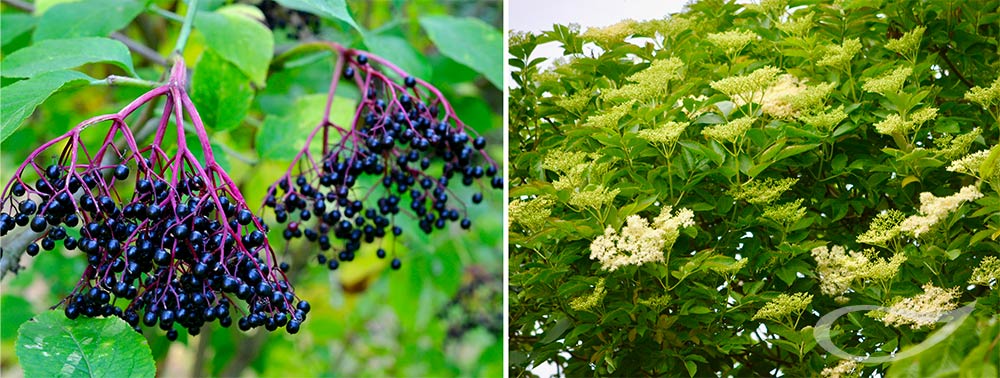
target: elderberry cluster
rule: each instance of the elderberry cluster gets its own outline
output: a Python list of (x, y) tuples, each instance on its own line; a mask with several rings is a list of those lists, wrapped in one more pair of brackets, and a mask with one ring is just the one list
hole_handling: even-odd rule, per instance
[[(79, 251), (87, 258), (87, 266), (72, 293), (62, 303), (66, 317), (119, 316), (141, 333), (141, 324), (160, 327), (171, 341), (177, 339), (179, 327), (196, 336), (202, 327), (216, 321), (225, 328), (235, 322), (242, 331), (262, 326), (271, 332), (283, 326), (289, 333), (297, 333), (311, 306), (305, 301), (298, 301), (286, 276), (287, 264), (278, 264), (266, 237), (266, 226), (249, 210), (241, 193), (223, 168), (215, 161), (204, 125), (185, 91), (187, 70), (182, 60), (177, 61), (166, 84), (142, 95), (117, 113), (97, 116), (87, 120), (32, 152), (0, 193), (0, 236), (5, 236), (3, 248), (20, 248), (26, 240), (30, 242), (23, 250), (34, 257), (42, 250), (53, 250), (60, 240), (67, 251)], [(157, 97), (167, 97), (154, 141), (141, 149), (124, 119)], [(111, 124), (103, 143), (95, 150), (82, 143), (81, 133), (104, 121)], [(189, 119), (204, 159), (197, 159), (186, 142), (185, 125)], [(50, 158), (50, 147), (66, 142), (55, 163), (43, 169), (40, 162)], [(15, 261), (2, 268), (14, 270), (21, 249), (11, 250), (0, 261)], [(176, 129), (176, 142), (168, 146), (163, 142), (171, 129)]]
[[(156, 176), (148, 159), (143, 159), (141, 173), (137, 175), (131, 198), (122, 197), (114, 185), (130, 179), (130, 167), (124, 163), (113, 167), (108, 178), (103, 177), (101, 169), (89, 169), (82, 172), (57, 164), (48, 166), (33, 185), (16, 178), (5, 197), (16, 206), (13, 212), (0, 214), (0, 234), (4, 235), (22, 226), (38, 234), (38, 241), (27, 246), (26, 253), (34, 257), (40, 250), (51, 251), (59, 240), (67, 250), (78, 250), (86, 255), (88, 264), (80, 283), (65, 302), (65, 314), (70, 320), (82, 316), (118, 316), (140, 331), (140, 321), (147, 326), (159, 326), (172, 341), (179, 335), (174, 325), (187, 329), (191, 335), (197, 335), (206, 323), (217, 321), (225, 328), (233, 323), (232, 300), (237, 299), (247, 302), (247, 314), (238, 318), (238, 326), (243, 331), (260, 326), (272, 331), (285, 326), (290, 333), (296, 333), (310, 308), (306, 301), (292, 307), (296, 299), (282, 273), (273, 271), (258, 254), (265, 242), (264, 229), (258, 229), (259, 220), (243, 205), (236, 205), (223, 190), (214, 189), (199, 176), (189, 174), (174, 184)], [(129, 302), (124, 308), (117, 306), (117, 299)], [(80, 237), (70, 236), (69, 228)]]
[[(496, 164), (485, 154), (486, 140), (483, 136), (471, 137), (437, 90), (411, 76), (404, 76), (402, 85), (391, 80), (370, 63), (367, 55), (346, 49), (342, 58), (349, 62), (341, 77), (357, 84), (363, 94), (352, 125), (347, 129), (328, 123), (319, 126), (324, 131), (323, 156), (315, 160), (310, 156), (311, 138), (285, 176), (272, 185), (265, 200), (265, 206), (273, 209), (276, 221), (284, 225), (283, 236), (287, 240), (303, 237), (318, 246), (317, 260), (333, 271), (342, 263), (353, 260), (363, 243), (373, 243), (390, 233), (398, 237), (404, 231), (395, 218), (402, 213), (416, 220), (419, 229), (428, 234), (445, 227), (450, 222), (458, 222), (463, 229), (471, 228), (472, 220), (467, 216), (466, 203), (448, 188), (455, 180), (466, 186), (475, 186), (480, 189), (467, 199), (476, 204), (483, 201), (483, 188), (503, 189), (503, 181)], [(402, 262), (394, 256), (391, 267), (398, 270)], [(379, 248), (376, 253), (381, 259), (387, 256), (385, 248)], [(327, 132), (334, 128), (340, 132), (327, 137)], [(427, 90), (422, 92), (418, 82)], [(334, 255), (326, 256), (332, 248)]]

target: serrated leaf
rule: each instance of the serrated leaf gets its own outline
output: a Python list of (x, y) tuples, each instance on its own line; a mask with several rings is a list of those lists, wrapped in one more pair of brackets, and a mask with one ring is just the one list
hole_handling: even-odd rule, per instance
[(384, 58), (394, 63), (410, 75), (427, 80), (429, 80), (430, 70), (426, 62), (411, 45), (407, 40), (396, 36), (366, 33), (364, 37), (364, 43), (371, 52)]
[(206, 45), (224, 59), (237, 67), (259, 87), (264, 87), (268, 68), (273, 54), (274, 42), (271, 30), (259, 22), (236, 12), (226, 12), (224, 8), (212, 13), (199, 13), (195, 21), (195, 25), (199, 32), (204, 36)]
[(1, 13), (0, 18), (0, 42), (0, 46), (6, 45), (30, 30), (35, 26), (36, 22), (35, 18), (28, 14)]
[(59, 4), (54, 6), (42, 15), (39, 20), (33, 37), (36, 42), (47, 39), (61, 39), (77, 37), (105, 37), (129, 24), (145, 8), (145, 4), (132, 0), (86, 0), (82, 1)]
[(502, 33), (480, 20), (471, 18), (459, 18), (448, 16), (426, 16), (420, 18), (419, 22), (435, 45), (442, 54), (484, 75), (498, 89), (502, 88), (503, 82)]
[(16, 353), (27, 377), (44, 377), (67, 376), (75, 377), (114, 376), (140, 376), (151, 377), (156, 374), (156, 368), (146, 339), (136, 332), (122, 320), (116, 317), (67, 319), (60, 311), (54, 310), (43, 313), (21, 326), (16, 343)]
[[(299, 98), (288, 115), (283, 116), (267, 115), (257, 135), (256, 144), (258, 153), (262, 159), (287, 160), (293, 159), (309, 134), (321, 121), (327, 97), (323, 94), (315, 94)], [(331, 111), (331, 122), (344, 127), (349, 126), (355, 109), (356, 101), (349, 99), (335, 96)]]
[(70, 69), (89, 63), (108, 63), (120, 67), (132, 76), (136, 76), (132, 63), (132, 59), (128, 48), (121, 42), (107, 38), (86, 37), (82, 38), (59, 39), (41, 41), (12, 53), (3, 60), (3, 69), (0, 73), (3, 77), (28, 78), (41, 74), (54, 71)]
[(6, 95), (0, 96), (0, 142), (6, 139), (18, 129), (25, 118), (31, 115), (35, 108), (55, 92), (67, 84), (82, 82), (89, 82), (91, 78), (81, 73), (74, 71), (53, 71), (29, 79), (20, 81), (2, 88), (2, 92)]
[(315, 14), (323, 18), (342, 21), (346, 23), (355, 29), (360, 31), (360, 28), (350, 14), (345, 0), (275, 0), (280, 4), (288, 8)]
[(254, 93), (249, 80), (236, 66), (227, 61), (211, 50), (206, 50), (195, 67), (192, 83), (191, 97), (193, 102), (201, 109), (200, 114), (206, 126), (216, 130), (223, 130), (239, 125), (242, 121), (251, 105)]

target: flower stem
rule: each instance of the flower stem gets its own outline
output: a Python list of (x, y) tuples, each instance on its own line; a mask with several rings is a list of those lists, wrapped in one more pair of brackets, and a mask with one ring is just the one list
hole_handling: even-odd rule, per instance
[(188, 4), (188, 8), (174, 49), (174, 53), (179, 55), (183, 54), (183, 51), (189, 37), (193, 24), (194, 19), (197, 12), (198, 0), (190, 0)]

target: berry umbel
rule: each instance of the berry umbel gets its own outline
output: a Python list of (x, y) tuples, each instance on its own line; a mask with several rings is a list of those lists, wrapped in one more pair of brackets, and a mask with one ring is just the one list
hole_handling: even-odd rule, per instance
[[(330, 43), (337, 60), (322, 120), (313, 131), (285, 174), (269, 188), (264, 205), (273, 210), (276, 221), (284, 225), (284, 239), (304, 238), (318, 245), (317, 260), (332, 270), (353, 259), (364, 243), (379, 243), (378, 256), (383, 259), (387, 254), (385, 248), (394, 256), (394, 244), (383, 246), (383, 238), (390, 235), (397, 237), (404, 233), (397, 217), (410, 217), (425, 234), (445, 228), (448, 223), (457, 221), (464, 230), (473, 226), (467, 211), (467, 201), (477, 204), (483, 200), (482, 190), (503, 189), (503, 180), (496, 163), (486, 154), (487, 141), (459, 119), (456, 112), (437, 88), (408, 74), (383, 58), (361, 51)], [(350, 125), (337, 125), (330, 120), (331, 105), (342, 79), (357, 86), (360, 97)], [(476, 192), (462, 199), (451, 188), (456, 181)], [(402, 262), (395, 256), (390, 267), (400, 269)]]
[[(241, 331), (261, 326), (271, 331), (283, 327), (296, 334), (310, 307), (308, 303), (297, 299), (268, 242), (266, 226), (248, 208), (238, 188), (214, 158), (205, 127), (185, 90), (186, 72), (182, 60), (173, 66), (168, 83), (142, 95), (119, 112), (91, 118), (32, 152), (4, 188), (0, 202), (0, 235), (5, 236), (4, 253), (21, 253), (10, 249), (19, 240), (29, 240), (24, 250), (32, 256), (52, 250), (57, 242), (86, 256), (88, 264), (73, 292), (61, 303), (68, 318), (103, 316), (119, 316), (140, 332), (140, 322), (150, 327), (158, 325), (171, 341), (177, 338), (179, 327), (196, 336), (205, 324), (216, 321), (225, 328), (236, 322)], [(153, 143), (140, 148), (125, 119), (141, 106), (162, 97), (165, 103)], [(101, 124), (110, 124), (107, 134), (97, 149), (86, 146), (80, 134)], [(199, 160), (187, 142), (186, 134), (193, 130), (205, 159)]]

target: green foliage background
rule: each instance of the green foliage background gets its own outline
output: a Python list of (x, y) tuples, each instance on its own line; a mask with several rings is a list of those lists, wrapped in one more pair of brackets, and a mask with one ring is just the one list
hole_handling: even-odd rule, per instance
[[(489, 155), (502, 158), (500, 63), (501, 37), (502, 8), (495, 2), (392, 1), (388, 2), (344, 1), (319, 2), (288, 0), (261, 3), (262, 12), (252, 5), (212, 0), (200, 2), (193, 33), (184, 51), (191, 79), (190, 94), (209, 128), (216, 156), (237, 182), (252, 208), (262, 203), (267, 187), (279, 176), (320, 116), (334, 63), (332, 54), (309, 47), (310, 40), (327, 40), (377, 53), (440, 89), (456, 109), (460, 118), (490, 140)], [(486, 191), (483, 204), (469, 207), (473, 230), (449, 229), (428, 238), (413, 224), (400, 224), (409, 231), (395, 243), (403, 268), (392, 272), (387, 261), (374, 258), (374, 249), (364, 249), (356, 261), (333, 273), (315, 263), (315, 253), (304, 243), (285, 244), (278, 229), (269, 236), (281, 259), (292, 262), (296, 294), (312, 303), (313, 309), (299, 334), (257, 332), (247, 335), (233, 328), (205, 327), (197, 338), (182, 334), (178, 342), (169, 344), (160, 330), (145, 330), (159, 374), (196, 376), (243, 375), (272, 376), (499, 375), (502, 370), (502, 228), (500, 191)], [(111, 74), (150, 81), (161, 80), (165, 68), (108, 38), (115, 30), (165, 56), (173, 50), (187, 6), (183, 2), (119, 0), (37, 1), (31, 14), (5, 3), (2, 8), (3, 106), (1, 179), (6, 183), (13, 171), (37, 145), (63, 133), (87, 117), (116, 111), (147, 89), (126, 84), (109, 88), (103, 79)], [(20, 370), (13, 348), (18, 327), (69, 294), (86, 265), (81, 253), (57, 250), (21, 260), (26, 269), (3, 282), (0, 366), (3, 376)], [(334, 119), (346, 124), (353, 115), (358, 89), (343, 84), (337, 94)], [(59, 64), (48, 68), (25, 53), (33, 51)], [(71, 38), (83, 38), (106, 47), (85, 47)], [(462, 198), (473, 195), (472, 187), (455, 191)], [(100, 130), (83, 133), (99, 143)], [(456, 48), (475, 57), (457, 56)], [(46, 48), (45, 44), (62, 44), (64, 48)], [(434, 36), (445, 32), (451, 39)]]
[[(854, 373), (869, 376), (997, 376), (1000, 300), (994, 267), (990, 284), (969, 285), (970, 274), (987, 258), (1000, 256), (1000, 180), (997, 175), (1000, 129), (998, 103), (978, 104), (965, 96), (973, 86), (998, 90), (1000, 18), (997, 1), (767, 1), (746, 5), (730, 1), (708, 0), (690, 3), (683, 12), (656, 21), (630, 22), (582, 31), (578, 25), (557, 25), (542, 34), (512, 32), (509, 64), (512, 68), (509, 109), (510, 167), (510, 376), (531, 376), (533, 368), (550, 362), (567, 376), (817, 376), (841, 361), (817, 345), (812, 331), (820, 316), (847, 305), (886, 306), (921, 293), (924, 284), (957, 289), (956, 305), (976, 304), (971, 317), (943, 342), (908, 360), (860, 366)], [(666, 261), (608, 271), (589, 257), (591, 243), (608, 229), (619, 230), (631, 214), (652, 220), (664, 205), (694, 210), (694, 226), (683, 229), (674, 246), (664, 251)], [(812, 248), (840, 246), (888, 260), (897, 252), (907, 259), (888, 280), (855, 280), (840, 303), (820, 290), (821, 279)], [(963, 205), (919, 238), (905, 232), (878, 246), (857, 241), (881, 212), (895, 209), (908, 216), (919, 214), (921, 192), (947, 197), (972, 184), (985, 196)], [(879, 356), (906, 350), (928, 338), (934, 328), (891, 327), (858, 311), (833, 324), (833, 343), (853, 354)], [(829, 82), (832, 89), (810, 105), (785, 115), (766, 111), (776, 98), (758, 96), (774, 82), (751, 78), (751, 73), (770, 65), (812, 88)], [(798, 181), (769, 204), (753, 204), (735, 196), (768, 179), (794, 178)], [(916, 129), (889, 135), (878, 132), (875, 125), (895, 114), (909, 115), (933, 106), (937, 115)], [(780, 294), (810, 294), (812, 299), (784, 319), (754, 317)], [(865, 84), (900, 67), (913, 69), (900, 90), (881, 95), (864, 89)], [(705, 137), (703, 131), (746, 116), (757, 118), (733, 143)], [(751, 102), (729, 97), (709, 83), (747, 75), (744, 91), (758, 86)], [(968, 175), (946, 170), (951, 161), (968, 153), (990, 149), (990, 157)], [(689, 123), (675, 142), (652, 142), (639, 134), (670, 122)], [(748, 44), (727, 50), (709, 40), (709, 35), (728, 31), (753, 32)], [(852, 38), (859, 41), (859, 50), (839, 66), (819, 64)], [(545, 160), (555, 151), (586, 154), (576, 172)], [(531, 55), (537, 44), (560, 43), (565, 56), (550, 64)], [(595, 206), (573, 202), (579, 192), (618, 190), (611, 201)], [(796, 116), (831, 113), (840, 108), (847, 117), (823, 129)], [(921, 26), (914, 49), (899, 54), (885, 46)], [(643, 79), (641, 74), (672, 57), (684, 63), (679, 71)], [(765, 212), (787, 204), (785, 215), (769, 220)], [(615, 99), (610, 93), (630, 90), (640, 94)], [(584, 299), (597, 300), (588, 310), (578, 304)]]

